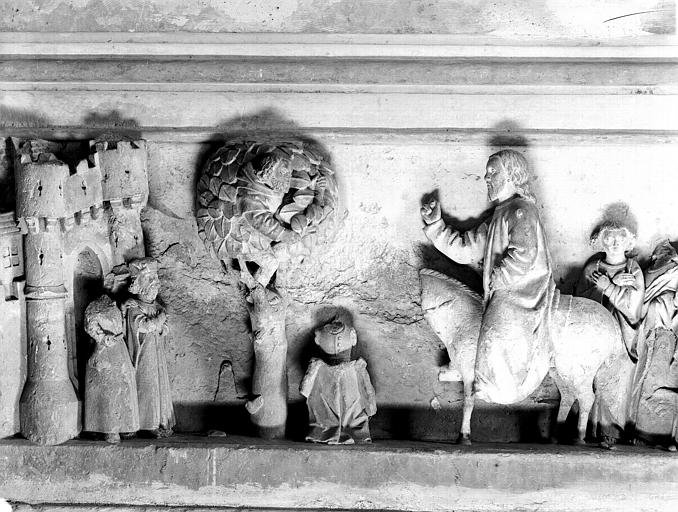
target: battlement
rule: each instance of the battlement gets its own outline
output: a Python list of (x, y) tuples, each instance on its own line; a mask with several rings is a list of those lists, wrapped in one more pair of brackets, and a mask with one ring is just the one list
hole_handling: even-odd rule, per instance
[(14, 140), (16, 150), (15, 175), (17, 194), (17, 216), (22, 231), (32, 233), (58, 230), (67, 231), (78, 225), (85, 224), (92, 219), (97, 219), (103, 209), (135, 208), (145, 205), (148, 197), (148, 186), (145, 142), (91, 142), (90, 146), (93, 150), (89, 157), (70, 166), (55, 155), (63, 148), (60, 143), (38, 140), (18, 141)]
[(0, 300), (4, 300), (8, 298), (16, 297), (18, 294), (16, 289), (15, 280), (24, 275), (24, 268), (22, 238), (21, 234), (14, 216), (14, 212), (9, 212), (0, 214), (0, 288), (5, 293), (0, 293)]
[(148, 197), (147, 154), (145, 140), (137, 141), (103, 142), (90, 142), (94, 150), (93, 154), (101, 170), (102, 176), (102, 183), (103, 199), (112, 203), (130, 199), (136, 204), (145, 205)]

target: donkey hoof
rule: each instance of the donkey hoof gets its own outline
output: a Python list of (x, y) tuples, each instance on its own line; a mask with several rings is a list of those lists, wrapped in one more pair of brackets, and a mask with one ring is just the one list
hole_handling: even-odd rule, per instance
[(457, 444), (461, 445), (468, 446), (472, 445), (472, 443), (469, 435), (465, 435), (461, 434), (457, 439)]
[(582, 439), (575, 439), (573, 442), (574, 445), (579, 446), (585, 446), (586, 444), (586, 442)]

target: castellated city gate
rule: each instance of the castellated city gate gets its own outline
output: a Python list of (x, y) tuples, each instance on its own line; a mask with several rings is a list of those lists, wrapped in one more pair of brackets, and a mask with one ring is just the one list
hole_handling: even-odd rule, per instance
[(3, 388), (1, 408), (3, 412), (2, 436), (20, 432), (29, 439), (40, 444), (57, 444), (77, 436), (80, 430), (81, 395), (86, 357), (81, 356), (88, 345), (83, 326), (84, 311), (88, 303), (103, 292), (103, 277), (115, 266), (145, 254), (140, 213), (148, 197), (145, 141), (91, 142), (88, 146), (33, 140), (12, 139), (16, 190), (16, 213), (5, 213), (0, 220), (0, 247), (3, 267), (0, 275), (7, 314), (0, 320), (6, 333), (22, 332), (20, 337), (9, 336), (3, 343)]

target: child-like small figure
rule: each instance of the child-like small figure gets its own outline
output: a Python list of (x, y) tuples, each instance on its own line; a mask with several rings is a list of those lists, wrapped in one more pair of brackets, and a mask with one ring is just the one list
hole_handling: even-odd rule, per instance
[(601, 367), (596, 378), (597, 393), (592, 413), (599, 437), (603, 439), (602, 444), (609, 447), (624, 433), (628, 419), (628, 408), (635, 362), (637, 358), (637, 341), (645, 288), (643, 274), (637, 261), (629, 254), (635, 246), (636, 236), (628, 227), (614, 221), (607, 221), (599, 226), (589, 239), (592, 247), (603, 251), (604, 255), (595, 255), (584, 268), (575, 295), (586, 297), (599, 302), (611, 312), (620, 326), (625, 349), (618, 353)]
[(107, 296), (103, 296), (88, 305), (85, 312), (85, 329), (95, 342), (94, 350), (86, 365), (86, 380), (84, 410), (84, 431), (104, 433), (107, 443), (120, 443), (120, 433), (131, 433), (139, 430), (139, 414), (135, 373), (123, 336), (123, 321), (121, 312), (113, 300)]
[(377, 413), (375, 392), (366, 368), (366, 361), (361, 358), (351, 361), (351, 348), (357, 344), (356, 329), (336, 319), (315, 331), (315, 342), (324, 353), (322, 359), (313, 357), (300, 387), (301, 394), (306, 397), (309, 414), (310, 431), (306, 437), (307, 441), (332, 444), (347, 444), (371, 442), (369, 427), (369, 418)]

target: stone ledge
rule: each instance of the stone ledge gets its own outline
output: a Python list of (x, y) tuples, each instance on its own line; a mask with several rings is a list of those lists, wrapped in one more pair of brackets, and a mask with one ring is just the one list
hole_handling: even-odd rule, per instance
[(269, 442), (245, 437), (213, 438), (193, 436), (176, 436), (169, 440), (129, 440), (116, 447), (93, 441), (72, 441), (56, 447), (40, 447), (18, 439), (0, 441), (0, 497), (42, 510), (62, 510), (71, 503), (83, 510), (104, 506), (109, 510), (125, 510), (127, 506), (158, 511), (170, 506), (198, 510), (202, 507), (275, 509), (470, 510), (675, 510), (678, 505), (678, 456), (670, 452), (625, 446), (611, 452), (592, 447), (487, 444), (464, 447), (446, 444), (382, 441), (369, 446), (331, 447), (289, 442)]

